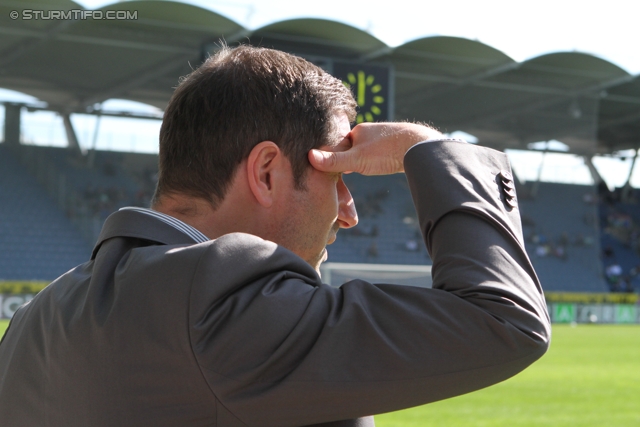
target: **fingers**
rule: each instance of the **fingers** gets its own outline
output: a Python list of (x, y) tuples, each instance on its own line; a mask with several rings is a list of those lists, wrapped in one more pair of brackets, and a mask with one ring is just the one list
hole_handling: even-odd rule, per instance
[(308, 157), (312, 166), (318, 170), (325, 172), (348, 172), (355, 169), (353, 164), (354, 152), (350, 151), (344, 152), (332, 152), (313, 149), (309, 151)]
[(365, 175), (382, 175), (403, 172), (403, 164), (400, 156), (393, 156), (379, 150), (371, 154), (364, 150), (353, 148), (345, 152), (331, 152), (313, 149), (309, 153), (308, 157), (312, 166), (316, 169), (323, 172), (342, 173), (350, 173), (355, 172)]
[(419, 142), (442, 136), (439, 132), (426, 126), (408, 123), (365, 123), (357, 126), (350, 132), (351, 147), (346, 151), (327, 151), (312, 149), (308, 155), (311, 165), (318, 170), (325, 172), (346, 172), (351, 171), (366, 175), (382, 175), (403, 172), (403, 158), (409, 148)]

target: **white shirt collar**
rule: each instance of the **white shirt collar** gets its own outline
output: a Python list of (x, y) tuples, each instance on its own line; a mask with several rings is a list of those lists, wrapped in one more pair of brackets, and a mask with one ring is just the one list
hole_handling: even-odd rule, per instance
[(187, 235), (198, 243), (204, 243), (210, 240), (205, 235), (195, 228), (169, 215), (149, 209), (137, 207), (124, 207), (119, 210), (130, 210), (142, 213), (156, 218), (162, 221)]

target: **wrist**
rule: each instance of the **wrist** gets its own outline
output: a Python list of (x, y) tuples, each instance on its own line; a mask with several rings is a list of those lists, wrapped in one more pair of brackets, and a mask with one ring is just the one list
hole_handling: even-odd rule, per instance
[(406, 150), (407, 151), (414, 146), (419, 143), (433, 140), (437, 140), (446, 139), (442, 133), (435, 129), (427, 125), (419, 124), (408, 124), (411, 128), (411, 136), (412, 137), (408, 138)]

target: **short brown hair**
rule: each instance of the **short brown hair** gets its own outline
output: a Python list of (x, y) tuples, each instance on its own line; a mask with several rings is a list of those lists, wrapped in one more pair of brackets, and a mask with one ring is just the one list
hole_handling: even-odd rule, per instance
[(310, 165), (307, 156), (308, 150), (328, 144), (334, 132), (333, 115), (343, 110), (353, 122), (356, 104), (352, 94), (340, 81), (304, 59), (276, 50), (243, 45), (235, 48), (224, 47), (201, 66), (181, 80), (168, 105), (160, 132), (159, 175), (154, 202), (163, 194), (180, 193), (208, 200), (215, 209), (224, 198), (238, 165), (247, 157), (255, 145), (266, 140), (275, 142), (291, 162), (296, 188), (304, 188), (304, 173)]

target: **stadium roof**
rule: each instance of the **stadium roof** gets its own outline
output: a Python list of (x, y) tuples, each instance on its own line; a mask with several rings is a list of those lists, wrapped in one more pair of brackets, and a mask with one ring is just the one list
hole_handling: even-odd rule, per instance
[[(169, 1), (132, 1), (115, 3), (96, 10), (105, 15), (109, 10), (134, 19), (82, 19), (77, 14), (83, 7), (69, 0), (0, 0), (0, 87), (23, 92), (46, 102), (51, 109), (63, 112), (91, 112), (95, 105), (110, 98), (124, 98), (164, 108), (179, 78), (200, 64), (207, 52), (223, 39), (229, 44), (240, 42), (281, 49), (315, 60), (338, 59), (367, 63), (392, 65), (395, 87), (395, 118), (432, 122), (446, 131), (462, 130), (476, 136), (481, 144), (499, 148), (524, 148), (533, 141), (556, 139), (565, 142), (575, 154), (605, 153), (626, 148), (638, 148), (640, 140), (640, 80), (610, 62), (583, 53), (571, 52), (548, 54), (519, 63), (494, 48), (473, 40), (451, 37), (426, 37), (392, 48), (364, 31), (339, 22), (316, 19), (299, 19), (277, 22), (251, 31), (217, 13), (191, 5)], [(52, 19), (48, 11), (76, 11), (71, 19)], [(12, 10), (19, 13), (18, 19), (11, 19)], [(45, 12), (39, 16), (28, 10)]]

